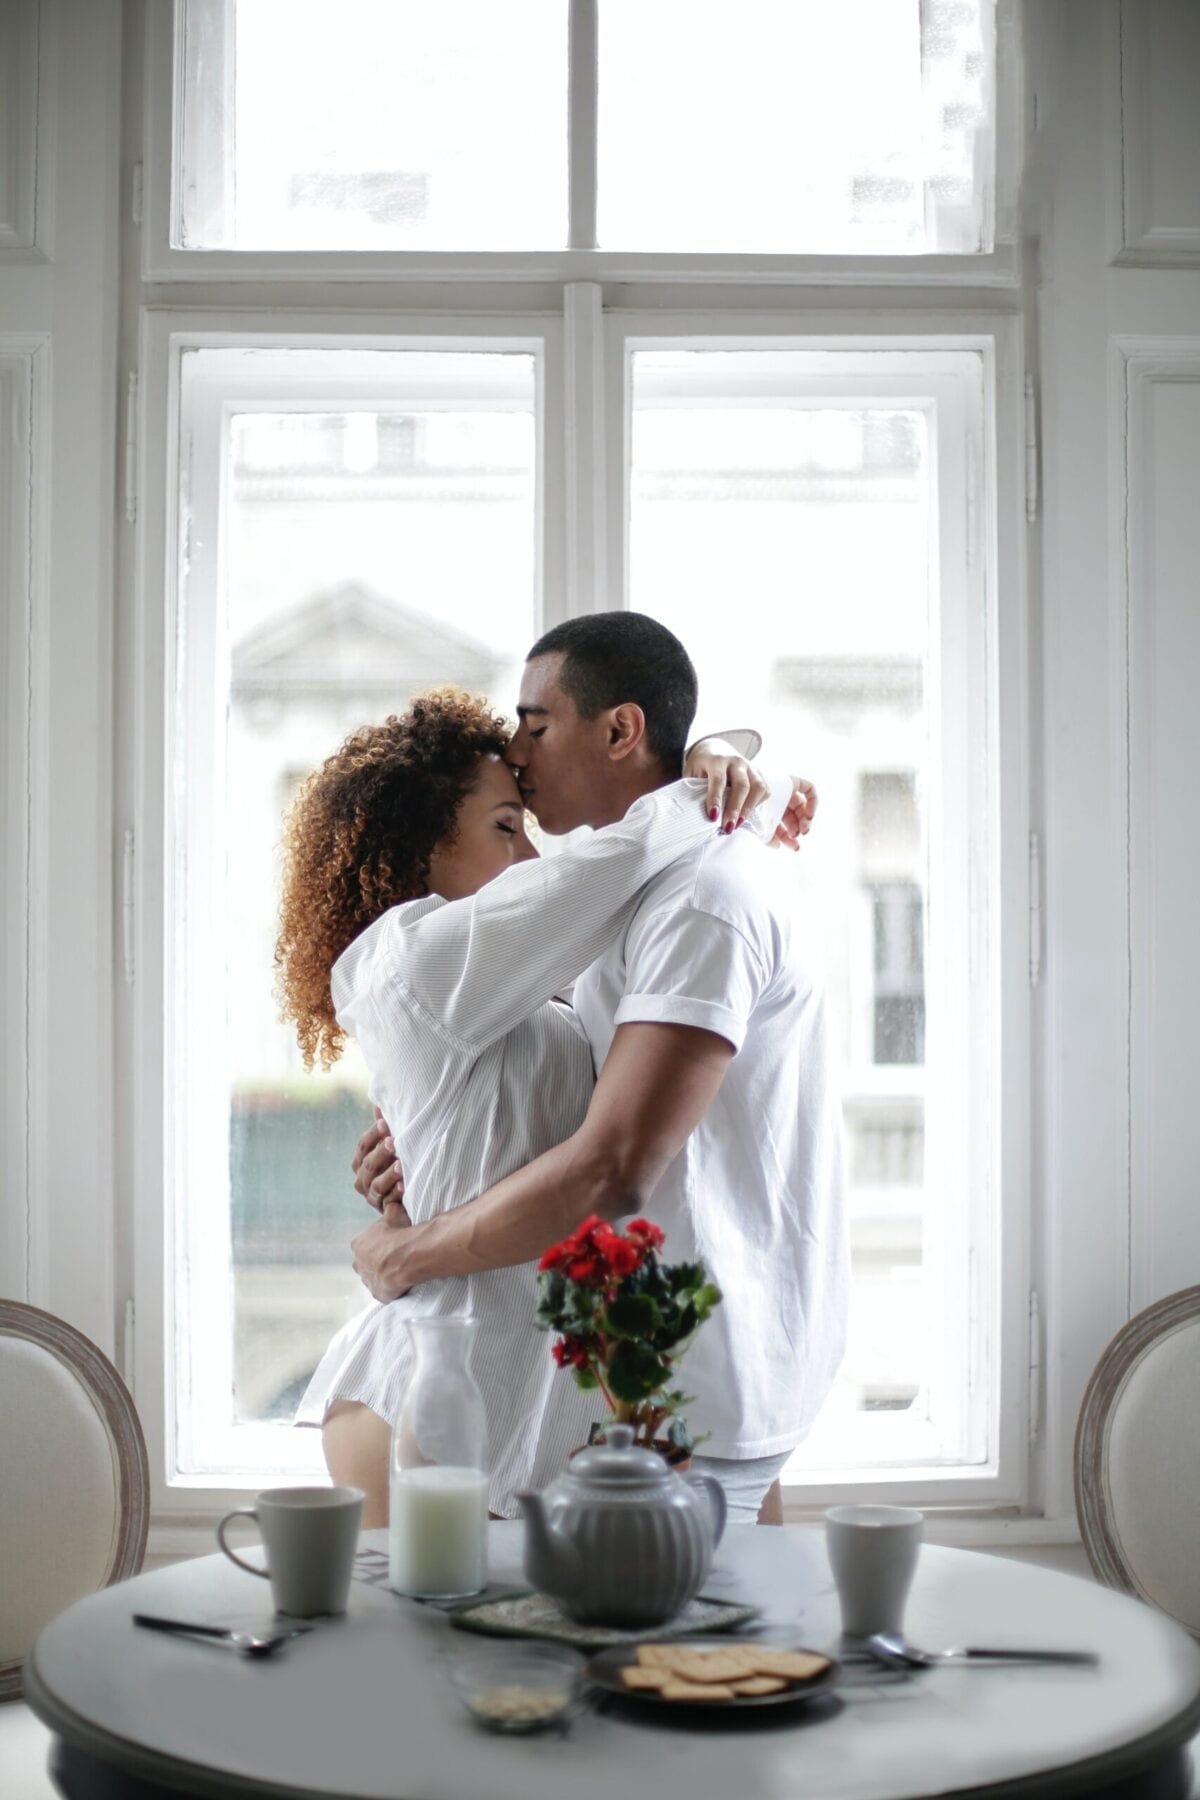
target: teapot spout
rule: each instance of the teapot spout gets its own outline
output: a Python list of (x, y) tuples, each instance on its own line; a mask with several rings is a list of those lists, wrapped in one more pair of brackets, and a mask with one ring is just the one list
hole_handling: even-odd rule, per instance
[(537, 1590), (562, 1598), (569, 1597), (578, 1584), (581, 1572), (581, 1561), (578, 1551), (564, 1532), (549, 1519), (543, 1493), (531, 1490), (517, 1493), (515, 1497), (521, 1508), (525, 1523), (524, 1565), (526, 1577)]

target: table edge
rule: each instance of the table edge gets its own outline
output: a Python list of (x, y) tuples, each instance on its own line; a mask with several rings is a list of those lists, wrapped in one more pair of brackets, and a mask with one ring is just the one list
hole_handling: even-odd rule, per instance
[[(187, 1760), (162, 1755), (87, 1720), (53, 1695), (41, 1680), (36, 1666), (36, 1645), (25, 1665), (25, 1698), (38, 1718), (73, 1748), (93, 1756), (124, 1773), (161, 1783), (206, 1800), (224, 1800), (231, 1795), (245, 1796), (247, 1800), (340, 1800), (336, 1794), (213, 1769)], [(935, 1800), (1019, 1800), (1045, 1793), (1051, 1783), (1065, 1796), (1091, 1793), (1099, 1776), (1108, 1786), (1152, 1768), (1172, 1751), (1182, 1749), (1200, 1727), (1200, 1690), (1182, 1711), (1138, 1739), (1079, 1761), (1047, 1767), (1000, 1783), (939, 1789)], [(427, 1795), (407, 1794), (403, 1800), (428, 1800)], [(903, 1800), (924, 1800), (915, 1794)]]
[(24, 1665), (24, 1698), (37, 1717), (60, 1740), (118, 1772), (207, 1800), (223, 1800), (224, 1796), (245, 1796), (247, 1800), (340, 1800), (336, 1795), (323, 1796), (316, 1790), (305, 1790), (232, 1772), (224, 1772), (181, 1758), (165, 1756), (91, 1722), (53, 1695), (42, 1681), (36, 1667), (36, 1645)]
[(1184, 1711), (1140, 1738), (1075, 1762), (1049, 1766), (1027, 1776), (992, 1784), (940, 1790), (929, 1800), (1021, 1800), (1025, 1797), (1044, 1794), (1052, 1783), (1054, 1794), (1068, 1800), (1071, 1795), (1085, 1796), (1152, 1770), (1173, 1751), (1185, 1749), (1191, 1737), (1200, 1729), (1200, 1693), (1196, 1695)]

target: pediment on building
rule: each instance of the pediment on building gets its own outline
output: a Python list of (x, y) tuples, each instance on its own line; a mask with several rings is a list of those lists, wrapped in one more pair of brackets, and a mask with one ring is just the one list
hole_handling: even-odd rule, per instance
[(231, 689), (234, 702), (312, 696), (386, 695), (395, 706), (431, 686), (451, 682), (488, 694), (504, 660), (494, 650), (425, 613), (355, 582), (322, 592), (246, 634), (233, 648)]

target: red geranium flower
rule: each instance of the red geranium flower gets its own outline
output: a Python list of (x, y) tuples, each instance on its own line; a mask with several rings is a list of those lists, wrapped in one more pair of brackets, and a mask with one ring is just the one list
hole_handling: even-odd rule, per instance
[(636, 1428), (639, 1443), (652, 1444), (669, 1419), (671, 1445), (687, 1449), (691, 1441), (679, 1412), (686, 1399), (671, 1383), (678, 1381), (673, 1369), (699, 1326), (721, 1298), (700, 1264), (664, 1268), (657, 1255), (665, 1240), (662, 1229), (646, 1218), (635, 1218), (623, 1232), (593, 1214), (560, 1243), (550, 1246), (540, 1258), (538, 1326), (561, 1333), (551, 1348), (556, 1366), (573, 1371), (581, 1388), (598, 1390), (612, 1415)]
[(588, 1347), (582, 1339), (565, 1336), (555, 1342), (552, 1348), (552, 1356), (559, 1367), (587, 1368), (589, 1357)]

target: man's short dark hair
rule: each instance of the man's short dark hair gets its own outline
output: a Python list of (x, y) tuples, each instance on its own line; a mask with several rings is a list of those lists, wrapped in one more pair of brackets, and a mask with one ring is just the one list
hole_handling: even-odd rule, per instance
[(551, 628), (535, 643), (526, 660), (550, 654), (563, 654), (560, 684), (584, 719), (590, 719), (609, 708), (628, 703), (639, 705), (645, 717), (647, 742), (660, 763), (672, 773), (681, 770), (699, 694), (695, 669), (681, 642), (657, 621), (644, 614), (622, 610), (579, 616)]

